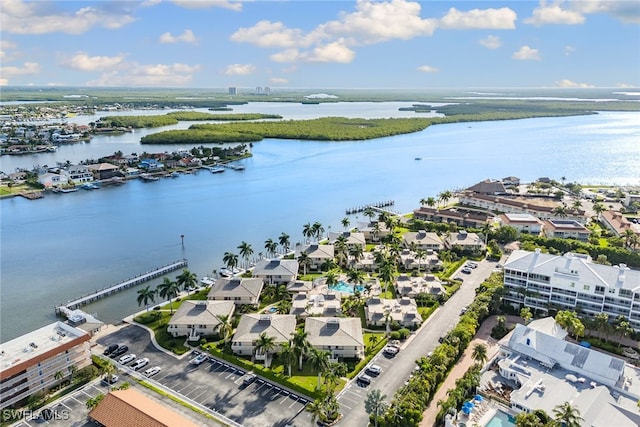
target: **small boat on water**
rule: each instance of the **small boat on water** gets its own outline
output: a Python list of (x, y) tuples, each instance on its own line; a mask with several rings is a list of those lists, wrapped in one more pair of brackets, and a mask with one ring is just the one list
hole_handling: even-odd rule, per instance
[(222, 267), (219, 271), (218, 273), (222, 276), (225, 277), (232, 277), (233, 275), (233, 271), (230, 270), (225, 267)]
[(168, 176), (172, 178), (177, 178), (179, 177), (179, 173), (175, 171), (168, 175)]
[(201, 278), (201, 283), (207, 286), (211, 286), (216, 283), (216, 279), (211, 277), (205, 276)]
[(225, 171), (225, 168), (221, 166), (217, 166), (209, 169), (211, 173), (221, 173)]
[(57, 187), (56, 189), (55, 187), (52, 191), (56, 193), (69, 193), (78, 191), (79, 189), (78, 187), (62, 188)]
[(85, 183), (81, 185), (81, 188), (85, 190), (92, 190), (99, 189), (100, 187), (94, 183), (92, 183), (88, 182), (90, 183)]
[(415, 160), (422, 160), (422, 158), (420, 157), (415, 157)]
[(144, 181), (149, 181), (147, 182), (154, 181), (158, 181), (159, 179), (159, 177), (144, 173), (138, 176)]

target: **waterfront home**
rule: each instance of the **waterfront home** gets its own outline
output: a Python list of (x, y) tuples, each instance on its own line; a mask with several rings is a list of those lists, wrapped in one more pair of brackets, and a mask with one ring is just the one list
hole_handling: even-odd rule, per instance
[(224, 301), (209, 300), (205, 301), (185, 300), (171, 318), (168, 324), (167, 332), (174, 337), (183, 336), (188, 336), (189, 341), (196, 341), (205, 336), (210, 336), (216, 334), (218, 326), (221, 324), (220, 317), (225, 316), (231, 317), (235, 308), (235, 303), (232, 301)]
[(416, 301), (412, 298), (406, 297), (402, 297), (398, 299), (383, 299), (377, 296), (367, 299), (365, 307), (365, 313), (367, 325), (372, 326), (385, 326), (389, 323), (395, 322), (403, 327), (414, 328), (419, 326), (423, 320), (418, 311)]
[(138, 167), (145, 170), (149, 172), (159, 171), (163, 169), (164, 168), (164, 164), (154, 158), (146, 158), (144, 159), (143, 159), (139, 162)]
[(94, 177), (90, 170), (84, 165), (78, 164), (80, 165), (71, 165), (66, 168), (61, 170), (61, 173), (67, 175), (69, 181), (77, 184), (94, 181)]
[(432, 250), (428, 250), (424, 251), (424, 254), (419, 256), (417, 252), (412, 251), (409, 249), (403, 249), (399, 255), (399, 264), (403, 267), (405, 271), (409, 271), (418, 269), (431, 271), (439, 269), (442, 267), (442, 263), (439, 259), (437, 254)]
[(49, 172), (38, 175), (38, 182), (46, 188), (54, 187), (68, 184), (68, 178), (65, 174), (61, 174)]
[(463, 251), (468, 251), (474, 253), (479, 253), (485, 249), (485, 245), (482, 239), (475, 233), (470, 233), (465, 230), (461, 230), (456, 233), (451, 233), (445, 240), (445, 246), (450, 249), (457, 248)]
[(122, 173), (119, 171), (119, 167), (115, 165), (108, 163), (104, 163), (93, 164), (87, 166), (88, 170), (92, 172), (96, 180), (104, 180), (109, 179), (115, 177), (122, 177)]
[[(308, 270), (315, 271), (319, 271), (324, 263), (328, 261), (334, 259), (334, 245), (330, 244), (326, 244), (322, 245), (316, 243), (316, 244), (307, 245), (300, 250), (300, 253), (306, 253), (309, 259)], [(295, 257), (298, 258), (299, 254)]]
[(309, 292), (315, 288), (315, 284), (311, 281), (296, 280), (288, 284), (286, 288), (287, 292), (292, 293)]
[[(624, 236), (628, 229), (634, 232), (640, 239), (640, 224), (635, 224), (633, 223), (618, 211), (609, 210), (601, 213), (599, 218), (601, 223), (608, 229), (613, 232), (616, 236), (620, 237)], [(631, 249), (635, 249), (633, 246)]]
[(133, 388), (129, 388), (121, 390), (110, 390), (89, 413), (88, 417), (99, 426), (108, 427), (119, 427), (127, 425), (133, 425), (143, 427), (161, 427), (166, 426), (197, 427), (197, 425), (189, 419), (171, 409), (166, 405), (157, 400), (148, 397)]
[(544, 221), (543, 231), (546, 237), (551, 238), (560, 238), (575, 239), (580, 241), (587, 242), (591, 233), (590, 230), (577, 221), (571, 220), (549, 219)]
[(413, 248), (417, 249), (439, 251), (444, 249), (444, 243), (438, 234), (434, 232), (428, 232), (424, 230), (420, 230), (417, 232), (405, 232), (402, 237), (404, 246), (407, 248)]
[(499, 342), (499, 354), (490, 362), (498, 370), (483, 370), (479, 389), (490, 396), (497, 395), (508, 404), (515, 413), (541, 410), (551, 414), (559, 403), (567, 401), (570, 395), (573, 407), (577, 409), (584, 420), (580, 425), (599, 426), (637, 427), (640, 417), (640, 411), (636, 403), (640, 397), (640, 371), (634, 366), (615, 356), (565, 340), (567, 333), (551, 318), (544, 318), (525, 325), (519, 324)]
[(506, 189), (504, 184), (501, 180), (496, 180), (486, 179), (466, 189), (466, 191), (475, 193), (480, 194), (501, 194), (506, 193)]
[(498, 216), (497, 221), (501, 226), (508, 226), (516, 229), (519, 233), (523, 233), (535, 235), (539, 235), (542, 231), (543, 226), (543, 222), (536, 217), (530, 214), (520, 213), (506, 213)]
[(520, 178), (514, 176), (510, 176), (508, 177), (502, 178), (502, 180), (501, 180), (505, 186), (519, 186), (520, 184)]
[(295, 295), (292, 300), (292, 306), (290, 313), (301, 317), (316, 316), (334, 317), (342, 315), (341, 306), (341, 293), (329, 290), (325, 290), (324, 292), (309, 294), (302, 292)]
[(332, 360), (336, 361), (340, 359), (363, 359), (365, 355), (365, 349), (362, 326), (359, 318), (333, 317), (310, 317), (305, 320), (305, 331), (308, 335), (307, 339), (312, 348), (329, 352)]
[(471, 211), (467, 211), (460, 207), (454, 208), (440, 209), (430, 208), (422, 205), (421, 207), (413, 211), (414, 218), (418, 220), (429, 221), (439, 223), (453, 223), (462, 227), (481, 227), (488, 221), (493, 219), (494, 215), (490, 213), (483, 212), (479, 212), (475, 210)]
[(329, 233), (329, 239), (331, 243), (335, 245), (337, 240), (342, 237), (345, 243), (348, 248), (355, 246), (361, 246), (364, 251), (366, 245), (366, 241), (363, 233), (361, 232), (343, 231), (345, 232), (335, 232)]
[[(273, 338), (277, 348), (271, 351), (277, 354), (281, 344), (289, 341), (296, 328), (296, 316), (292, 315), (268, 314), (249, 313), (241, 316), (239, 323), (233, 336), (231, 348), (234, 354), (242, 356), (249, 356), (253, 355), (256, 343), (259, 340), (261, 333)], [(264, 360), (266, 355), (263, 353), (259, 352), (255, 354), (257, 360)]]
[(208, 300), (221, 301), (232, 301), (237, 305), (258, 305), (260, 294), (264, 285), (263, 280), (259, 278), (245, 278), (238, 276), (229, 278), (219, 277), (211, 287), (207, 297)]
[(384, 237), (388, 236), (391, 232), (384, 222), (380, 221), (372, 221), (370, 222), (362, 222), (358, 223), (357, 227), (358, 231), (362, 232), (364, 236), (367, 243), (375, 243), (379, 242)]
[[(69, 378), (71, 374), (69, 368), (74, 365), (78, 370), (92, 364), (91, 358), (90, 335), (86, 332), (66, 323), (58, 321), (9, 341), (0, 344), (0, 409), (26, 404), (28, 398), (36, 393), (45, 392)], [(58, 378), (57, 372), (62, 372), (64, 378)]]
[(562, 310), (579, 310), (591, 316), (606, 312), (610, 318), (617, 318), (620, 314), (627, 318), (631, 327), (637, 331), (640, 330), (640, 305), (635, 303), (640, 284), (640, 271), (631, 269), (623, 264), (612, 266), (594, 263), (589, 255), (568, 253), (561, 255), (546, 254), (537, 249), (533, 252), (517, 250), (512, 253), (504, 264), (504, 294), (502, 298), (504, 302), (519, 308), (524, 305), (535, 311), (546, 313), (552, 307)]
[(288, 284), (295, 281), (297, 277), (299, 265), (298, 261), (294, 259), (284, 259), (277, 258), (273, 259), (264, 259), (257, 262), (253, 270), (252, 275), (253, 277), (262, 279), (267, 284), (271, 285)]

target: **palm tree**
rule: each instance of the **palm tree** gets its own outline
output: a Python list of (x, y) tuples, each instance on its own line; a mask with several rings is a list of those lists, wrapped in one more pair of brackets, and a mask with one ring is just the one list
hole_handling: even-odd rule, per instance
[(240, 245), (237, 248), (239, 249), (239, 253), (240, 255), (244, 260), (245, 270), (248, 266), (248, 262), (249, 258), (253, 253), (254, 252), (250, 244), (244, 241), (242, 241)]
[(183, 288), (188, 294), (191, 289), (195, 289), (197, 286), (197, 276), (191, 272), (187, 269), (183, 269), (182, 273), (176, 277), (177, 284)]
[(593, 210), (596, 214), (596, 216), (598, 216), (607, 209), (606, 208), (606, 207), (600, 203), (595, 203), (593, 206)]
[(367, 207), (366, 207), (363, 213), (363, 215), (369, 219), (369, 222), (371, 222), (371, 220), (376, 214), (374, 209), (370, 206), (369, 206)]
[(364, 250), (362, 246), (360, 245), (353, 245), (348, 249), (349, 254), (353, 259), (353, 263), (357, 270), (357, 265), (358, 261), (362, 258), (364, 254)]
[(232, 318), (230, 315), (219, 315), (221, 316), (216, 316), (220, 323), (214, 328), (214, 331), (217, 331), (220, 337), (222, 337), (225, 345), (227, 345), (233, 333), (233, 329)]
[(265, 358), (264, 363), (265, 368), (269, 368), (269, 354), (276, 346), (275, 341), (275, 337), (267, 336), (265, 332), (262, 332), (259, 336), (258, 340), (256, 342), (253, 353), (254, 353), (254, 360), (257, 353), (264, 353)]
[(286, 255), (289, 249), (290, 245), (290, 236), (287, 234), (283, 232), (279, 237), (278, 241), (279, 243), (282, 247), (283, 251), (283, 255)]
[(111, 361), (107, 361), (103, 366), (102, 368), (102, 372), (107, 381), (109, 385), (109, 392), (111, 389), (111, 377), (117, 372), (117, 368), (116, 367)]
[(452, 192), (448, 190), (447, 190), (438, 194), (438, 200), (444, 204), (445, 206), (447, 203), (453, 196)]
[(291, 342), (296, 354), (299, 359), (299, 365), (298, 369), (302, 370), (303, 357), (307, 356), (311, 348), (310, 344), (308, 340), (308, 332), (301, 328), (295, 331), (292, 335)]
[(347, 272), (348, 281), (356, 285), (361, 285), (364, 281), (365, 280), (364, 273), (361, 271), (352, 269)]
[(67, 368), (69, 372), (70, 376), (70, 382), (73, 383), (74, 376), (77, 372), (78, 371), (78, 367), (76, 365), (72, 365)]
[(291, 309), (292, 303), (289, 299), (283, 299), (278, 302), (277, 307), (277, 313), (280, 314), (287, 314), (289, 313)]
[(156, 291), (150, 289), (150, 286), (145, 287), (147, 288), (139, 289), (137, 292), (138, 295), (137, 300), (139, 306), (143, 305), (143, 303), (146, 307), (146, 311), (148, 311), (149, 303), (150, 302), (155, 302), (154, 298), (156, 293)]
[(315, 425), (317, 420), (323, 420), (325, 417), (325, 409), (324, 403), (320, 398), (306, 405), (306, 411), (311, 414), (311, 422)]
[(567, 208), (565, 204), (562, 204), (552, 209), (552, 213), (556, 216), (560, 218), (565, 218), (568, 216), (567, 213)]
[(336, 272), (332, 270), (333, 271), (328, 271), (325, 276), (325, 283), (326, 283), (328, 287), (332, 287), (338, 283), (338, 277)]
[(564, 403), (556, 406), (553, 410), (554, 420), (564, 427), (581, 427), (581, 421), (585, 421), (580, 415), (579, 409), (573, 406), (568, 402)]
[(223, 261), (227, 267), (232, 269), (237, 266), (238, 260), (238, 255), (230, 252), (225, 252), (225, 253), (223, 257)]
[(308, 244), (310, 239), (313, 235), (313, 231), (312, 226), (310, 223), (306, 223), (303, 227), (303, 235), (305, 238), (305, 240)]
[(270, 238), (265, 241), (265, 245), (264, 247), (267, 252), (267, 254), (271, 256), (271, 257), (275, 256), (275, 255), (277, 248), (277, 243), (272, 239)]
[(620, 336), (618, 348), (620, 348), (622, 344), (623, 339), (627, 337), (633, 332), (633, 328), (631, 328), (629, 322), (625, 320), (619, 322), (615, 329), (618, 332), (619, 338)]
[(436, 203), (436, 199), (432, 197), (428, 197), (426, 200), (425, 204), (429, 207), (431, 207), (431, 208), (435, 206), (437, 202)]
[(379, 389), (375, 389), (367, 394), (366, 399), (364, 403), (366, 412), (374, 415), (374, 426), (377, 427), (378, 423), (378, 417), (386, 411), (388, 407), (388, 403), (386, 401), (387, 396), (383, 394)]
[(164, 277), (162, 283), (158, 285), (157, 289), (158, 295), (162, 298), (166, 298), (169, 303), (170, 307), (171, 314), (173, 314), (173, 309), (171, 301), (174, 298), (178, 295), (180, 288), (177, 282), (173, 281), (166, 277)]
[(594, 318), (594, 325), (599, 334), (603, 332), (603, 335), (599, 335), (599, 338), (606, 340), (607, 336), (607, 332), (611, 325), (609, 323), (609, 315), (606, 313), (598, 313)]
[(292, 375), (292, 364), (294, 364), (296, 360), (296, 354), (295, 349), (292, 345), (291, 341), (282, 344), (280, 352), (279, 357), (283, 364), (287, 368), (288, 372), (288, 376), (291, 377)]
[(307, 268), (311, 266), (312, 261), (308, 254), (309, 253), (302, 251), (298, 257), (298, 259), (299, 265), (303, 267), (303, 275), (307, 275)]
[(473, 360), (479, 365), (484, 365), (484, 364), (487, 360), (488, 357), (487, 352), (487, 346), (484, 344), (477, 343), (473, 348), (472, 355)]
[(91, 409), (95, 408), (103, 399), (105, 395), (101, 393), (96, 396), (87, 400), (86, 404), (86, 408), (90, 410)]
[(325, 230), (322, 225), (322, 224), (318, 222), (314, 222), (314, 224), (312, 226), (313, 236), (315, 236), (317, 241), (319, 241), (321, 237)]
[(328, 369), (329, 365), (330, 353), (327, 351), (311, 348), (308, 359), (311, 365), (312, 369), (316, 371), (318, 375), (317, 389), (319, 390), (321, 386), (321, 377), (324, 372)]
[(345, 231), (348, 231), (348, 228), (350, 224), (350, 221), (348, 217), (344, 217), (341, 221), (342, 226), (344, 227)]
[(59, 380), (63, 379), (64, 377), (64, 372), (59, 370), (54, 373), (54, 379)]

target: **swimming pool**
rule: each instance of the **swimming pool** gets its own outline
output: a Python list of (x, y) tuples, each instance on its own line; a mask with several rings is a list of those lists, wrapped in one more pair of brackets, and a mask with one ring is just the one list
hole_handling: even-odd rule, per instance
[(365, 288), (363, 286), (359, 285), (355, 286), (344, 282), (345, 281), (339, 281), (337, 284), (329, 286), (329, 289), (332, 290), (345, 293), (353, 294), (354, 292), (354, 288), (359, 290), (357, 291), (362, 292), (363, 292)]
[(498, 410), (488, 422), (485, 427), (506, 427), (515, 426), (515, 418), (510, 415), (502, 411)]

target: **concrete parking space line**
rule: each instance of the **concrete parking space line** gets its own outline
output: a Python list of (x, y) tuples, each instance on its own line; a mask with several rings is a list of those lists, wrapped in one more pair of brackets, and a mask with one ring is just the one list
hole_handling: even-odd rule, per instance
[(190, 399), (197, 401), (198, 398), (207, 393), (208, 393), (208, 391), (207, 389), (203, 389), (200, 393)]

